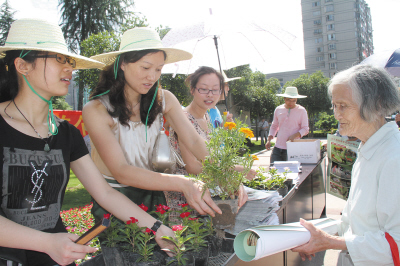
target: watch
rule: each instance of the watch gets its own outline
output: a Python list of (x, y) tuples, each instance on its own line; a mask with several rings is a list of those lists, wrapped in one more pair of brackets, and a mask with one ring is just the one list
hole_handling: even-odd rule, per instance
[(157, 220), (151, 228), (151, 230), (153, 230), (154, 232), (158, 232), (157, 231), (163, 223), (161, 221)]

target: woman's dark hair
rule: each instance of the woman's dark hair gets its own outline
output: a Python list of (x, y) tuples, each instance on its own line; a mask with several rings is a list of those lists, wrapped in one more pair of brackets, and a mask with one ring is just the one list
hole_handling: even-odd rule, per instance
[(220, 81), (220, 89), (224, 88), (223, 87), (224, 82), (225, 84), (224, 78), (221, 73), (214, 69), (215, 68), (205, 66), (201, 66), (203, 67), (198, 68), (195, 72), (188, 76), (185, 81), (186, 85), (190, 88), (191, 91), (195, 89), (198, 82), (201, 77), (206, 74), (216, 74)]
[[(164, 52), (164, 59), (166, 59), (166, 54), (164, 51), (155, 49), (147, 49), (149, 50), (134, 51), (121, 54), (118, 65), (117, 77), (115, 80), (114, 69), (114, 64), (106, 66), (101, 72), (99, 81), (96, 87), (91, 91), (91, 98), (95, 97), (109, 90), (108, 95), (110, 103), (114, 110), (108, 112), (113, 117), (117, 117), (122, 125), (129, 126), (128, 122), (132, 113), (127, 102), (126, 96), (124, 92), (125, 80), (124, 72), (120, 67), (122, 63), (134, 63), (140, 60), (144, 55), (160, 52)], [(152, 101), (158, 83), (156, 82), (147, 94), (143, 94), (141, 97), (140, 110), (140, 118), (143, 124), (145, 124), (148, 111)], [(150, 126), (154, 121), (157, 115), (162, 112), (162, 106), (160, 94), (160, 89), (157, 94), (158, 94), (149, 114), (147, 125)]]
[[(15, 59), (21, 55), (21, 50), (11, 50), (5, 52), (5, 56), (0, 59), (0, 102), (8, 101), (13, 99), (17, 96), (19, 87), (18, 84), (18, 78), (16, 69), (14, 63)], [(40, 53), (44, 53), (41, 51), (37, 51), (31, 50), (23, 59), (29, 63), (34, 63), (36, 56)]]

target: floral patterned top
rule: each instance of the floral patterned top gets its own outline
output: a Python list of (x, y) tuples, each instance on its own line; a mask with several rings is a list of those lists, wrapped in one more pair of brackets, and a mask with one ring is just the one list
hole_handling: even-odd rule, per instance
[[(181, 208), (180, 204), (187, 203), (186, 199), (182, 193), (173, 191), (164, 191), (164, 192), (168, 207), (170, 207), (172, 211), (169, 218), (172, 222), (176, 220), (177, 215), (176, 211), (179, 211)], [(185, 114), (196, 130), (201, 137), (207, 141), (211, 140), (210, 139), (209, 135), (211, 132), (210, 127), (205, 131), (202, 129), (197, 120), (193, 115), (188, 112), (184, 111)], [(178, 136), (174, 130), (171, 127), (169, 133), (169, 138), (171, 147), (175, 150), (178, 155), (181, 156), (181, 152), (178, 140)], [(174, 173), (175, 174), (189, 175), (185, 168), (177, 164)], [(205, 117), (207, 124), (210, 124), (211, 122), (209, 115), (206, 112)]]

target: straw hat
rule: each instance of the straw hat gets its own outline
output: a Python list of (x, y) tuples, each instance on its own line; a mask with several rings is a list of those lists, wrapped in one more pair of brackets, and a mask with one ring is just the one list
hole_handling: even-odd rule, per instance
[(143, 27), (138, 27), (126, 31), (121, 38), (121, 42), (119, 51), (110, 52), (97, 55), (91, 57), (91, 58), (102, 62), (107, 65), (114, 62), (117, 56), (123, 53), (134, 51), (137, 51), (149, 49), (156, 49), (165, 51), (167, 55), (166, 59), (165, 64), (172, 63), (184, 60), (188, 60), (192, 58), (192, 54), (183, 50), (172, 48), (164, 48), (160, 39), (159, 35), (156, 31), (149, 28)]
[(225, 83), (228, 82), (239, 79), (241, 79), (241, 77), (237, 77), (229, 78), (227, 77), (224, 71), (222, 71), (222, 76), (224, 77), (224, 81)]
[(305, 98), (308, 96), (300, 95), (299, 96), (298, 91), (296, 87), (287, 87), (284, 94), (277, 94), (275, 95), (280, 96), (288, 98)]
[(26, 51), (31, 50), (53, 52), (65, 55), (75, 59), (76, 63), (75, 69), (103, 68), (104, 64), (86, 57), (69, 52), (60, 27), (56, 24), (44, 20), (36, 19), (29, 19), (25, 18), (14, 21), (11, 26), (4, 46), (0, 46), (1, 57), (5, 57), (4, 52), (12, 50), (24, 50)]

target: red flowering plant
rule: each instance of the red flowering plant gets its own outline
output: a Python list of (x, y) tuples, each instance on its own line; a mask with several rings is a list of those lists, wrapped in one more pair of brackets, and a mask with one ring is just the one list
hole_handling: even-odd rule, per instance
[(210, 219), (204, 218), (197, 218), (191, 213), (187, 203), (178, 205), (182, 207), (182, 209), (178, 211), (180, 214), (180, 218), (182, 218), (182, 225), (188, 228), (185, 233), (192, 236), (186, 246), (188, 249), (193, 250), (197, 252), (203, 247), (207, 247), (207, 242), (206, 237), (212, 234), (214, 230)]
[(188, 235), (184, 233), (188, 227), (187, 226), (179, 225), (175, 225), (171, 227), (175, 234), (175, 237), (165, 236), (162, 237), (163, 239), (171, 242), (175, 245), (173, 249), (162, 249), (162, 250), (170, 252), (174, 254), (175, 256), (166, 264), (168, 265), (175, 261), (180, 265), (186, 265), (187, 258), (183, 256), (185, 252), (189, 250), (189, 249), (185, 247), (185, 243), (189, 241), (190, 239), (194, 237), (194, 235), (190, 234)]
[(152, 212), (154, 213), (158, 216), (159, 220), (164, 224), (167, 224), (168, 222), (169, 213), (171, 212), (171, 208), (165, 205), (159, 204), (160, 205), (155, 205), (156, 207), (156, 211)]

